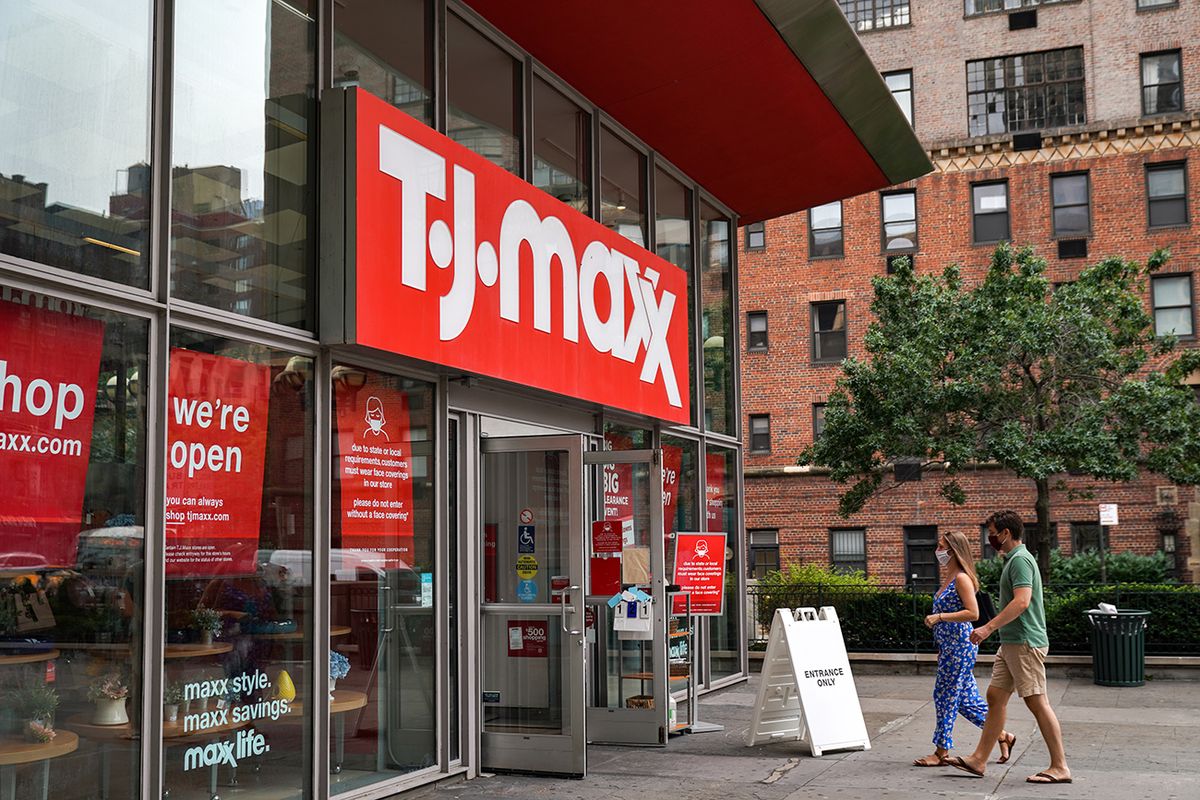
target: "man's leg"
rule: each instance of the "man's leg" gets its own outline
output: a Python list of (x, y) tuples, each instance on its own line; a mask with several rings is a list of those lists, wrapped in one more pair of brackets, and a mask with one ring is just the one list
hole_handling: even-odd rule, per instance
[(994, 748), (1006, 725), (1007, 705), (1013, 693), (1010, 689), (990, 685), (987, 692), (988, 711), (978, 744), (974, 752), (963, 760), (979, 772), (983, 772)]
[(1069, 778), (1071, 774), (1066, 762), (1065, 753), (1060, 724), (1045, 694), (1037, 694), (1023, 698), (1027, 706), (1033, 714), (1037, 722), (1042, 736), (1046, 742), (1050, 757), (1050, 765), (1046, 772), (1058, 778)]

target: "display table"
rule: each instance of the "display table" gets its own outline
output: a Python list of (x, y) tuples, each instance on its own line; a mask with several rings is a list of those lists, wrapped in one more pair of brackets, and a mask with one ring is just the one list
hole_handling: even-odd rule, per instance
[(203, 657), (224, 654), (232, 651), (233, 645), (227, 642), (214, 642), (210, 644), (195, 643), (191, 644), (169, 644), (164, 647), (164, 660), (174, 660)]
[[(341, 771), (344, 758), (345, 736), (345, 713), (366, 707), (368, 700), (367, 694), (359, 691), (342, 689), (333, 691), (333, 697), (329, 705), (329, 712), (334, 721), (335, 743), (335, 759), (331, 767), (331, 772), (338, 775)], [(292, 703), (286, 716), (293, 717), (303, 715), (303, 704), (297, 701)]]
[(107, 800), (109, 795), (111, 768), (110, 756), (113, 749), (118, 749), (114, 743), (126, 742), (125, 749), (129, 752), (131, 763), (131, 774), (135, 774), (140, 757), (140, 747), (131, 743), (137, 738), (130, 723), (111, 725), (102, 725), (91, 723), (91, 714), (81, 713), (70, 716), (65, 723), (67, 727), (83, 738), (97, 742), (100, 756), (100, 800)]
[[(255, 633), (245, 634), (254, 638), (259, 639), (290, 642), (301, 641), (305, 638), (305, 632), (302, 630), (298, 630), (280, 633)], [(330, 638), (334, 638), (349, 635), (352, 629), (348, 626), (331, 626), (329, 633)]]
[(16, 767), (41, 762), (42, 784), (40, 796), (41, 800), (48, 800), (49, 772), (49, 763), (52, 759), (72, 753), (78, 748), (79, 738), (74, 732), (67, 730), (59, 730), (54, 740), (48, 743), (34, 743), (18, 739), (0, 739), (0, 800), (17, 800), (16, 789)]
[(27, 664), (53, 660), (60, 656), (60, 652), (57, 648), (48, 650), (17, 654), (0, 655), (0, 666)]

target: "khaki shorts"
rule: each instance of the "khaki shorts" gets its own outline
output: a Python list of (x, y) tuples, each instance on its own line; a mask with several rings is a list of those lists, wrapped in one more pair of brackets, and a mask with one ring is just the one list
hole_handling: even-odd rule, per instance
[(1022, 698), (1046, 693), (1046, 680), (1045, 661), (1049, 648), (1036, 648), (1026, 644), (1002, 644), (997, 652), (992, 670), (990, 685), (1010, 693), (1014, 691)]

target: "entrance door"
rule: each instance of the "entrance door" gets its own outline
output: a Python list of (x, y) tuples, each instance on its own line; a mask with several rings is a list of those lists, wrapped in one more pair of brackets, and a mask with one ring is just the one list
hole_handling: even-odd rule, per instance
[[(667, 654), (667, 606), (661, 456), (658, 450), (595, 451), (584, 454), (589, 472), (590, 526), (588, 542), (590, 566), (586, 621), (589, 661), (587, 731), (590, 742), (618, 744), (666, 745), (669, 728), (669, 672)], [(616, 611), (608, 601), (623, 589), (640, 590), (651, 597), (648, 631), (617, 630)]]
[(586, 756), (585, 727), (583, 608), (584, 563), (583, 436), (557, 436), (483, 439), (481, 446), (482, 521), (482, 668), (481, 675), (482, 765), (484, 769), (583, 776)]

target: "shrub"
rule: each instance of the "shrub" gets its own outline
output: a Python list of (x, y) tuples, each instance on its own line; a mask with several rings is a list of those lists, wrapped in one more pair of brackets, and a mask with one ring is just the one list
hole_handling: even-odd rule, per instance
[[(1107, 558), (1107, 580), (1112, 583), (1163, 584), (1173, 584), (1177, 582), (1169, 575), (1169, 567), (1166, 555), (1160, 552), (1149, 555), (1140, 555), (1128, 551), (1120, 553), (1110, 554)], [(1094, 551), (1086, 551), (1069, 557), (1063, 556), (1059, 550), (1051, 550), (1050, 567), (1047, 587), (1076, 584), (1097, 584), (1100, 580), (1100, 556)], [(1004, 562), (999, 557), (976, 562), (976, 569), (983, 587), (991, 592), (998, 592), (1000, 574)]]

